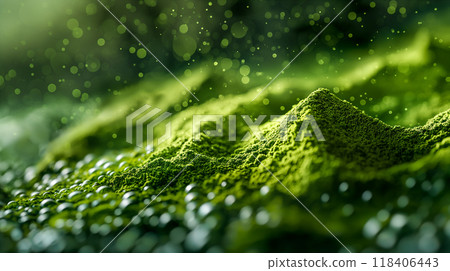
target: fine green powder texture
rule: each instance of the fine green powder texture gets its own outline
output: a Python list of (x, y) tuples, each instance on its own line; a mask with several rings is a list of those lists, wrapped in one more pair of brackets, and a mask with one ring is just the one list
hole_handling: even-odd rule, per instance
[[(337, 236), (353, 251), (412, 251), (432, 252), (449, 250), (449, 196), (446, 187), (450, 178), (450, 129), (449, 110), (430, 119), (425, 125), (413, 128), (393, 127), (367, 115), (349, 103), (340, 99), (327, 89), (319, 89), (297, 104), (283, 116), (295, 115), (297, 120), (288, 123), (285, 140), (279, 134), (280, 125), (278, 121), (266, 122), (260, 128), (266, 140), (261, 140), (254, 136), (248, 141), (229, 142), (226, 137), (212, 137), (202, 133), (200, 141), (193, 141), (187, 116), (195, 112), (209, 112), (225, 100), (213, 100), (175, 116), (174, 124), (176, 136), (152, 152), (125, 149), (118, 154), (88, 155), (81, 159), (67, 159), (56, 161), (47, 161), (35, 178), (29, 182), (25, 189), (14, 193), (1, 212), (2, 221), (0, 237), (8, 251), (101, 251), (123, 227), (132, 221), (129, 228), (105, 251), (208, 252), (322, 252), (345, 251), (339, 244), (294, 198), (279, 182), (276, 177), (317, 216)], [(314, 137), (306, 137), (299, 141), (295, 140), (302, 124), (310, 114), (314, 117), (326, 141), (319, 141)], [(224, 113), (237, 115), (246, 111), (243, 104), (238, 100)], [(247, 132), (245, 125), (238, 125), (238, 139)], [(166, 185), (166, 190), (156, 197)], [(148, 205), (140, 215), (135, 216)]]

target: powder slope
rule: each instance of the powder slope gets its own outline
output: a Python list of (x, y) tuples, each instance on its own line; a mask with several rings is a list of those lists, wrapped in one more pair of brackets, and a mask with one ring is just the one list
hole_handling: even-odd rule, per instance
[[(228, 142), (226, 138), (217, 138), (203, 134), (201, 142), (192, 141), (191, 133), (180, 131), (174, 139), (151, 153), (143, 151), (122, 151), (120, 155), (99, 157), (89, 155), (76, 162), (61, 160), (50, 164), (31, 182), (27, 190), (17, 191), (0, 213), (2, 218), (1, 239), (14, 251), (100, 251), (144, 206), (150, 205), (133, 223), (129, 230), (110, 247), (109, 251), (337, 251), (344, 250), (298, 203), (271, 174), (268, 169), (318, 216), (324, 220), (331, 230), (353, 250), (390, 251), (404, 248), (401, 240), (408, 238), (416, 240), (411, 247), (413, 251), (446, 251), (449, 244), (446, 235), (446, 224), (432, 222), (443, 215), (442, 211), (448, 204), (448, 194), (444, 189), (450, 177), (449, 145), (449, 111), (439, 114), (424, 126), (413, 128), (392, 127), (370, 117), (325, 89), (319, 89), (293, 107), (286, 115), (296, 115), (297, 120), (288, 123), (287, 141), (280, 140), (278, 122), (268, 122), (260, 127), (267, 140), (262, 141), (254, 137), (247, 141)], [(300, 141), (294, 140), (307, 115), (313, 115), (326, 141), (307, 137)], [(422, 248), (414, 221), (433, 224), (436, 228), (434, 238), (442, 237), (436, 246)], [(378, 240), (389, 236), (400, 242), (387, 246)], [(15, 244), (12, 232), (25, 236), (21, 242)], [(229, 113), (245, 112), (239, 102)], [(177, 179), (154, 201), (156, 195), (178, 175)], [(392, 230), (399, 220), (408, 222), (400, 229)], [(185, 127), (186, 118), (182, 114), (177, 127)], [(223, 101), (212, 101), (202, 106), (210, 108)], [(44, 238), (50, 242), (39, 242)]]
[[(117, 190), (138, 189), (146, 185), (161, 186), (173, 177), (199, 153), (198, 166), (189, 168), (189, 172), (179, 177), (177, 183), (184, 186), (192, 182), (209, 183), (208, 179), (225, 180), (232, 182), (250, 178), (250, 183), (261, 185), (274, 181), (268, 172), (256, 162), (255, 157), (286, 182), (289, 187), (297, 192), (303, 189), (308, 183), (338, 175), (349, 176), (363, 172), (366, 179), (379, 175), (381, 171), (403, 163), (416, 161), (427, 154), (448, 136), (449, 119), (448, 112), (438, 115), (425, 126), (413, 128), (392, 127), (366, 115), (349, 103), (341, 100), (327, 90), (321, 89), (314, 92), (285, 115), (296, 115), (297, 121), (289, 122), (285, 140), (280, 139), (279, 122), (268, 122), (260, 128), (266, 139), (262, 140), (255, 137), (249, 141), (239, 142), (227, 142), (226, 137), (222, 138), (207, 137), (204, 133), (201, 143), (193, 142), (189, 135), (174, 142), (166, 149), (150, 155), (142, 166), (113, 176), (106, 182)], [(295, 140), (303, 123), (308, 115), (313, 115), (326, 141), (320, 142), (315, 138), (305, 138), (301, 141)], [(234, 153), (229, 153), (228, 149), (234, 149)]]

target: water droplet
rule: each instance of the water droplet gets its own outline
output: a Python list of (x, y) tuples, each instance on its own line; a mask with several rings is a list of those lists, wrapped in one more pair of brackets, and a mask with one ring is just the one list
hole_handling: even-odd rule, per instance
[(172, 220), (171, 215), (168, 213), (163, 213), (160, 217), (159, 219), (161, 227), (162, 226), (164, 226)]
[(380, 210), (377, 214), (377, 217), (380, 222), (385, 222), (390, 216), (390, 215), (389, 211), (388, 211), (384, 209)]
[(125, 193), (122, 198), (125, 199), (137, 198), (136, 197), (136, 193), (132, 191)]
[(179, 31), (180, 33), (184, 34), (188, 32), (188, 25), (186, 24), (182, 24), (181, 26), (180, 24)]
[(82, 204), (78, 206), (77, 211), (82, 212), (87, 209), (89, 208), (89, 204), (84, 203), (86, 204)]
[(231, 206), (235, 201), (236, 200), (234, 196), (232, 195), (228, 195), (225, 199), (225, 203), (227, 206)]
[(390, 223), (391, 227), (395, 229), (401, 229), (405, 224), (406, 226), (407, 221), (408, 221), (406, 216), (402, 214), (396, 214), (392, 216)]
[(431, 183), (428, 181), (424, 181), (421, 186), (424, 191), (429, 191), (432, 187)]
[(123, 209), (127, 209), (126, 208), (134, 203), (135, 202), (131, 199), (125, 198), (127, 199), (123, 199), (119, 205), (119, 208)]
[(123, 219), (120, 217), (116, 217), (113, 221), (113, 225), (116, 227), (121, 227), (123, 224)]
[(261, 186), (260, 192), (262, 196), (263, 194), (263, 196), (267, 194), (270, 190), (271, 189), (267, 186), (263, 186), (262, 188)]
[(366, 223), (363, 228), (363, 234), (366, 238), (370, 239), (374, 237), (375, 237), (380, 230), (381, 229), (381, 225), (379, 221), (374, 218), (370, 218)]
[(395, 244), (397, 240), (397, 238), (395, 234), (392, 230), (383, 230), (378, 236), (376, 241), (377, 245), (385, 249), (391, 249)]
[(104, 165), (106, 162), (107, 164), (107, 160), (105, 159), (101, 159), (97, 161), (95, 165), (95, 167), (99, 168), (100, 167)]
[(83, 194), (79, 191), (73, 191), (75, 192), (71, 192), (68, 196), (68, 200), (75, 201), (76, 201), (80, 200), (83, 196)]
[(248, 28), (241, 20), (240, 22), (236, 22), (232, 25), (231, 30), (232, 35), (236, 38), (242, 38), (247, 34)]
[(347, 204), (343, 206), (342, 211), (343, 215), (346, 216), (351, 216), (353, 214), (354, 210), (354, 209), (353, 205), (349, 204)]
[(325, 193), (321, 195), (321, 201), (324, 203), (328, 202), (330, 198), (329, 194)]
[(210, 201), (211, 200), (215, 198), (215, 194), (213, 192), (209, 192), (207, 195), (207, 197)]
[(432, 188), (432, 194), (435, 196), (439, 194), (443, 191), (445, 187), (445, 182), (441, 179), (439, 179), (435, 181)]
[(250, 206), (246, 206), (242, 208), (241, 207), (240, 214), (240, 218), (243, 219), (249, 219), (251, 217), (252, 213), (252, 208)]
[(50, 180), (49, 186), (50, 188), (63, 181), (60, 179), (55, 179), (51, 181)]
[(372, 192), (368, 190), (367, 190), (363, 192), (362, 196), (362, 200), (368, 202), (366, 201), (370, 201), (372, 198)]
[(406, 207), (409, 203), (409, 198), (407, 196), (403, 195), (399, 197), (397, 201), (397, 205), (401, 208), (402, 208)]
[(40, 205), (43, 207), (54, 205), (57, 203), (52, 199), (44, 199), (41, 203)]
[(418, 244), (419, 249), (421, 252), (430, 253), (436, 252), (439, 248), (440, 247), (440, 243), (438, 239), (432, 234), (423, 234), (420, 238)]
[(347, 191), (349, 186), (348, 187), (348, 183), (344, 182), (342, 182), (339, 186), (339, 191), (341, 192), (345, 192)]
[(184, 200), (186, 201), (184, 202), (190, 202), (197, 198), (197, 193), (193, 192), (191, 193), (190, 193), (186, 195)]
[(99, 186), (101, 187), (97, 188), (96, 193), (103, 194), (108, 192), (112, 192), (112, 189), (108, 186)]
[(149, 223), (152, 227), (156, 227), (159, 223), (159, 218), (157, 216), (153, 216), (149, 219)]
[(111, 230), (111, 228), (108, 224), (104, 224), (100, 226), (98, 232), (99, 230), (99, 234), (102, 236), (105, 236), (109, 234)]
[(73, 204), (69, 203), (65, 202), (67, 203), (63, 203), (61, 204), (56, 208), (56, 212), (60, 213), (64, 211), (69, 210), (73, 208)]
[(188, 250), (193, 251), (198, 251), (203, 248), (206, 243), (208, 242), (209, 238), (209, 229), (204, 226), (199, 225), (192, 231), (187, 235), (185, 245)]
[(177, 243), (181, 243), (185, 240), (186, 234), (186, 230), (180, 227), (176, 227), (171, 231), (169, 235), (172, 242)]
[(259, 225), (264, 225), (268, 223), (270, 218), (269, 214), (266, 210), (262, 210), (258, 212), (256, 216), (256, 223)]
[(208, 215), (213, 209), (213, 205), (210, 203), (203, 203), (205, 204), (201, 205), (198, 212), (200, 216), (204, 217)]
[(38, 216), (36, 221), (41, 224), (43, 223), (49, 219), (49, 215), (47, 214), (42, 214)]
[(415, 186), (416, 182), (414, 178), (409, 177), (409, 179), (408, 177), (405, 183), (406, 187), (411, 188), (413, 188)]
[(197, 186), (194, 184), (190, 184), (186, 186), (185, 191), (185, 192), (189, 192), (194, 188)]

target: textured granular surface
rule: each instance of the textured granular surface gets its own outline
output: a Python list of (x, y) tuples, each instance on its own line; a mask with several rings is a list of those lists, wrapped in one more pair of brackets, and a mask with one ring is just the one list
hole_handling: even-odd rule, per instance
[[(2, 200), (8, 202), (1, 212), (1, 239), (8, 251), (101, 251), (122, 228), (131, 222), (129, 228), (105, 251), (152, 251), (165, 252), (188, 251), (263, 251), (344, 251), (337, 241), (292, 197), (287, 188), (306, 205), (353, 251), (449, 251), (449, 195), (445, 188), (450, 177), (450, 128), (449, 110), (429, 120), (425, 125), (412, 128), (393, 127), (367, 115), (348, 102), (341, 100), (328, 90), (318, 89), (294, 106), (285, 115), (295, 115), (297, 120), (288, 123), (285, 139), (280, 139), (278, 121), (267, 122), (260, 127), (265, 140), (254, 137), (247, 141), (230, 142), (220, 137), (211, 137), (203, 133), (200, 141), (193, 141), (190, 132), (180, 132), (170, 141), (151, 152), (140, 150), (123, 150), (120, 154), (88, 155), (81, 159), (64, 159), (47, 163), (25, 187), (11, 195), (2, 192)], [(314, 137), (305, 137), (300, 141), (296, 140), (300, 128), (308, 115), (313, 115), (326, 141), (319, 141)], [(200, 105), (196, 110), (201, 112), (201, 107), (214, 107), (223, 102), (219, 100)], [(239, 114), (240, 108), (238, 103), (229, 113)], [(238, 137), (246, 131), (244, 125), (239, 126)], [(159, 197), (154, 197), (173, 180)], [(281, 186), (276, 177), (287, 187)]]

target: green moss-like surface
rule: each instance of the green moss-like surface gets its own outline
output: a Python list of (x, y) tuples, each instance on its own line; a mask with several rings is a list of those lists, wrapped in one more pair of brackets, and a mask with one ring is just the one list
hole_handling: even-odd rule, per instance
[[(393, 127), (365, 114), (351, 104), (341, 100), (328, 90), (319, 88), (285, 114), (296, 115), (299, 120), (289, 123), (286, 142), (280, 139), (278, 122), (268, 122), (261, 127), (266, 140), (262, 142), (255, 138), (248, 141), (227, 142), (224, 138), (209, 137), (204, 133), (200, 142), (193, 141), (183, 124), (189, 122), (182, 114), (173, 121), (180, 133), (153, 152), (138, 150), (123, 151), (117, 156), (112, 154), (101, 157), (89, 155), (78, 161), (64, 160), (50, 163), (30, 182), (28, 191), (19, 191), (1, 211), (3, 240), (10, 250), (29, 251), (99, 251), (146, 206), (150, 204), (131, 224), (129, 229), (108, 247), (108, 251), (343, 251), (342, 247), (309, 215), (266, 169), (270, 169), (277, 178), (309, 207), (352, 251), (391, 251), (408, 249), (412, 251), (448, 251), (448, 194), (444, 189), (450, 177), (449, 111), (439, 114), (424, 125), (413, 128)], [(321, 142), (313, 138), (294, 141), (305, 115), (314, 116), (326, 140)], [(208, 111), (224, 101), (220, 99), (192, 108), (197, 112)], [(428, 224), (436, 229), (433, 236), (422, 236), (417, 227)], [(179, 174), (176, 180), (152, 203), (153, 198)], [(239, 113), (242, 108), (237, 102), (227, 113)], [(387, 245), (378, 239), (390, 237), (396, 242)], [(420, 240), (425, 237), (432, 241), (423, 245)], [(15, 236), (27, 237), (15, 244)]]

